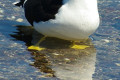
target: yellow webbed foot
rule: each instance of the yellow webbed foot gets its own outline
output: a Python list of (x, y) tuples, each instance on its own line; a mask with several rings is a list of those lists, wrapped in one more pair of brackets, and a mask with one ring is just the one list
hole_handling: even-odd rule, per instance
[(28, 50), (35, 50), (40, 51), (45, 49), (46, 48), (39, 47), (39, 44), (45, 40), (46, 36), (45, 36), (41, 38), (35, 45), (28, 47)]
[(72, 45), (71, 48), (76, 49), (85, 49), (91, 46), (83, 45)]
[(35, 50), (40, 51), (45, 49), (46, 48), (42, 48), (38, 46), (31, 46), (27, 48), (29, 49), (27, 50)]

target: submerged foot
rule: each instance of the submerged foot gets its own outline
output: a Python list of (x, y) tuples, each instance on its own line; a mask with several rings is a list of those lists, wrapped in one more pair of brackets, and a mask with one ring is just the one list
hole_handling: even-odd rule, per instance
[(70, 45), (70, 48), (77, 49), (85, 49), (89, 47), (91, 46), (85, 44), (86, 42), (81, 43), (83, 44), (78, 44), (81, 42), (72, 41), (74, 42)]
[(46, 49), (38, 46), (30, 46), (29, 45), (28, 50), (35, 50), (40, 51)]
[(83, 45), (77, 45), (73, 44), (75, 45), (70, 46), (70, 48), (77, 49), (85, 49), (91, 46)]
[(40, 51), (46, 49), (39, 46), (39, 44), (43, 42), (45, 40), (46, 36), (43, 37), (34, 45), (28, 47), (28, 50), (35, 50)]

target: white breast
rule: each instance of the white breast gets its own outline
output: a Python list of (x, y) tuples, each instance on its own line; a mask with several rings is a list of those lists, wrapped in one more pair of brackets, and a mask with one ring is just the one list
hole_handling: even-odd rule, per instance
[(68, 40), (77, 40), (89, 38), (87, 37), (92, 34), (98, 27), (99, 23), (99, 17), (97, 7), (97, 1), (95, 0), (90, 0), (90, 2), (85, 2), (89, 0), (65, 0), (66, 3), (61, 7), (58, 13), (57, 15), (56, 13), (56, 18), (54, 20), (50, 20), (47, 22), (34, 23), (35, 29), (41, 33), (48, 36), (60, 38)]

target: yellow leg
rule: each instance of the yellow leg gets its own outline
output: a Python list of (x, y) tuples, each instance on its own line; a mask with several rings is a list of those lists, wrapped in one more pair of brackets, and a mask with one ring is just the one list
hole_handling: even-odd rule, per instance
[(73, 42), (73, 43), (70, 47), (70, 48), (77, 49), (85, 49), (89, 47), (91, 47), (86, 45), (82, 44), (84, 45), (79, 45), (75, 44), (75, 42)]
[(46, 36), (45, 36), (41, 38), (36, 44), (29, 47), (28, 46), (28, 50), (36, 50), (40, 51), (45, 49), (46, 48), (39, 47), (39, 44), (43, 41), (45, 40)]

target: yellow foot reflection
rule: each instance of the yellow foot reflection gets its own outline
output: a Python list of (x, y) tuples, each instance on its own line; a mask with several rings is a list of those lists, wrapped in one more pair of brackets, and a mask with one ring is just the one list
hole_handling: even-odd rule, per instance
[(27, 48), (29, 49), (27, 50), (35, 50), (40, 51), (45, 49), (46, 48), (42, 48), (38, 46), (31, 46)]
[(36, 50), (40, 51), (45, 49), (46, 48), (39, 47), (39, 44), (43, 41), (45, 40), (46, 36), (45, 36), (41, 38), (35, 45), (28, 47), (28, 50)]
[(83, 45), (72, 45), (71, 48), (76, 49), (85, 49), (91, 46)]

